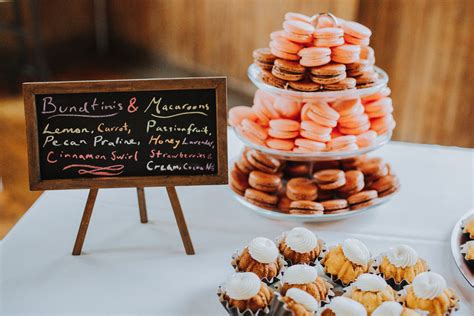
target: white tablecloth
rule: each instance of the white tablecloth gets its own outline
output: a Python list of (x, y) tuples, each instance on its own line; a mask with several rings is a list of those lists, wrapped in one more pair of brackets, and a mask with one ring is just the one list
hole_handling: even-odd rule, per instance
[[(233, 272), (229, 263), (232, 253), (256, 236), (274, 237), (298, 224), (268, 220), (258, 216), (234, 200), (227, 186), (207, 186), (203, 187), (179, 187), (178, 191), (196, 252), (195, 256), (186, 256), (165, 190), (161, 188), (146, 188), (150, 224), (140, 224), (135, 189), (100, 189), (81, 257), (70, 255), (87, 195), (87, 190), (51, 191), (44, 193), (6, 237), (2, 244), (1, 299), (0, 315), (114, 315), (118, 314), (181, 315), (226, 315), (216, 296), (216, 287)], [(473, 207), (473, 151), (464, 149), (410, 144), (393, 142), (373, 154), (387, 158), (401, 179), (402, 189), (391, 201), (366, 214), (351, 219), (336, 222), (306, 225), (331, 245), (348, 237), (360, 238), (376, 254), (397, 243), (405, 243), (414, 247), (430, 264), (433, 270), (442, 274), (461, 296), (464, 303), (457, 315), (474, 315), (474, 291), (460, 275), (451, 256), (448, 240), (452, 229), (458, 218)], [(241, 145), (231, 132), (229, 142), (229, 158), (236, 155)]]

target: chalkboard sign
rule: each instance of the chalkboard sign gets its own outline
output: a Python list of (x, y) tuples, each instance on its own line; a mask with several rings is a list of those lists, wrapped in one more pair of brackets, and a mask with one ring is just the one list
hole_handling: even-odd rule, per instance
[(28, 142), (30, 186), (32, 190), (84, 188), (161, 186), (211, 184), (227, 183), (226, 112), (226, 79), (214, 78), (127, 80), (67, 82), (24, 83), (24, 92)]

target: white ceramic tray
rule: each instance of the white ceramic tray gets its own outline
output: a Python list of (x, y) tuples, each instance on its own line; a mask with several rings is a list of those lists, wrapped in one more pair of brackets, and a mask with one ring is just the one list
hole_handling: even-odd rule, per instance
[(373, 210), (378, 206), (385, 203), (393, 197), (396, 193), (386, 197), (381, 198), (378, 204), (362, 209), (353, 211), (351, 210), (343, 213), (335, 214), (302, 215), (296, 214), (289, 214), (283, 213), (278, 210), (270, 210), (259, 207), (249, 202), (243, 197), (231, 190), (234, 197), (243, 205), (254, 212), (262, 216), (267, 218), (286, 221), (303, 222), (321, 222), (334, 221), (348, 218), (362, 214), (367, 213)]
[(278, 159), (292, 161), (316, 161), (339, 160), (359, 156), (375, 150), (389, 142), (392, 136), (392, 132), (381, 135), (378, 136), (374, 145), (351, 151), (318, 152), (306, 153), (297, 153), (277, 150), (255, 144), (250, 141), (240, 134), (239, 130), (233, 127), (234, 131), (237, 136), (246, 146), (272, 156)]
[(257, 65), (251, 64), (248, 69), (247, 73), (249, 78), (259, 89), (275, 94), (291, 98), (303, 102), (318, 100), (332, 101), (337, 99), (348, 98), (353, 98), (359, 96), (364, 96), (372, 94), (387, 86), (389, 78), (385, 71), (378, 67), (374, 66), (376, 72), (379, 78), (378, 83), (371, 87), (359, 89), (352, 89), (333, 91), (304, 92), (300, 91), (280, 88), (270, 85), (264, 82), (259, 78), (258, 73), (260, 69)]
[(461, 254), (460, 249), (461, 245), (465, 243), (465, 242), (469, 240), (462, 232), (461, 226), (463, 221), (469, 217), (469, 216), (474, 215), (474, 210), (470, 210), (472, 211), (467, 212), (463, 217), (458, 220), (453, 229), (451, 236), (451, 250), (453, 258), (459, 270), (469, 284), (474, 288), (474, 271), (470, 270), (464, 259), (463, 254)]

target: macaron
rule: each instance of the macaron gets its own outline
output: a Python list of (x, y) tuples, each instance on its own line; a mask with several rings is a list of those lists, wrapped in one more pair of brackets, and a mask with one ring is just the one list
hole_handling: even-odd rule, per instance
[(375, 57), (374, 50), (372, 47), (368, 46), (361, 46), (360, 58), (366, 60), (367, 60), (370, 65), (374, 65), (375, 63)]
[(388, 174), (388, 169), (384, 161), (380, 158), (375, 157), (377, 158), (370, 158), (360, 163), (358, 167), (360, 171), (362, 171), (364, 175), (366, 180), (372, 180), (377, 179), (384, 176)]
[(255, 122), (245, 118), (246, 119), (243, 119), (240, 125), (243, 131), (247, 132), (247, 133), (251, 134), (260, 140), (263, 141), (268, 137), (268, 130)]
[(354, 63), (346, 64), (346, 70), (347, 76), (354, 77), (361, 76), (364, 72), (369, 71), (374, 71), (373, 66), (369, 64), (368, 60), (362, 59), (360, 59)]
[(344, 171), (337, 169), (328, 169), (324, 170), (318, 171), (313, 174), (313, 177), (319, 188), (323, 190), (332, 190), (337, 189), (341, 187), (346, 183)]
[(338, 63), (348, 64), (353, 63), (359, 60), (360, 56), (360, 46), (356, 45), (344, 44), (344, 45), (333, 47), (331, 50), (331, 60)]
[(357, 136), (357, 140), (356, 142), (359, 148), (369, 147), (376, 144), (377, 134), (376, 132), (372, 130), (368, 130), (368, 131), (362, 133), (358, 135)]
[(310, 163), (302, 162), (291, 162), (289, 161), (286, 165), (283, 171), (285, 175), (287, 178), (304, 177), (310, 175), (312, 168), (311, 170), (311, 165)]
[(344, 32), (341, 28), (331, 27), (324, 28), (319, 28), (315, 29), (313, 35), (315, 39), (313, 44), (318, 47), (330, 47), (342, 45), (344, 44)]
[(275, 109), (280, 115), (280, 116), (284, 118), (297, 119), (299, 116), (302, 105), (301, 103), (292, 99), (284, 97), (276, 97), (273, 106)]
[(271, 52), (274, 55), (278, 58), (288, 60), (294, 61), (298, 61), (300, 58), (300, 56), (299, 55), (286, 52), (276, 47), (276, 46), (272, 40), (269, 45)]
[(279, 169), (282, 163), (277, 159), (272, 157), (264, 154), (256, 150), (250, 150), (246, 152), (245, 157), (251, 167), (252, 170), (256, 169), (263, 172), (268, 173), (276, 173)]
[(259, 48), (254, 50), (252, 55), (254, 59), (254, 63), (261, 68), (267, 70), (271, 70), (273, 63), (276, 58), (271, 52), (272, 51), (268, 48)]
[(320, 202), (323, 205), (324, 209), (324, 214), (336, 214), (345, 212), (349, 211), (347, 199), (332, 199)]
[(366, 104), (374, 101), (384, 97), (388, 97), (391, 93), (391, 89), (388, 87), (383, 87), (383, 88), (372, 94), (362, 97), (361, 100), (362, 104)]
[(257, 73), (257, 77), (265, 83), (270, 85), (273, 86), (284, 89), (286, 86), (287, 82), (274, 76), (270, 71), (262, 69), (259, 69), (261, 70)]
[(263, 126), (268, 126), (270, 120), (279, 118), (280, 116), (277, 110), (273, 106), (274, 101), (275, 97), (271, 94), (259, 89), (255, 93), (253, 102), (254, 102), (253, 108), (254, 112), (258, 119), (258, 123)]
[(317, 202), (305, 200), (299, 200), (295, 201), (292, 201), (290, 205), (289, 213), (291, 214), (312, 215), (320, 214), (324, 214), (324, 208), (322, 204)]
[(307, 115), (312, 121), (322, 126), (329, 127), (335, 127), (340, 116), (338, 112), (324, 102), (311, 103), (313, 104), (309, 108)]
[(294, 178), (290, 179), (287, 183), (286, 190), (286, 194), (288, 198), (294, 201), (301, 200), (309, 200), (314, 201), (317, 197), (317, 192), (318, 190), (316, 184), (311, 180), (307, 178), (300, 177), (298, 178)]
[(275, 120), (270, 120), (269, 124), (270, 128), (269, 131), (269, 135), (274, 138), (283, 139), (293, 139), (299, 135), (300, 123), (297, 121), (289, 119), (277, 119)]
[(308, 80), (301, 80), (303, 81), (292, 82), (288, 82), (288, 86), (295, 90), (306, 92), (314, 92), (320, 90), (322, 86), (321, 85)]
[(230, 172), (229, 179), (229, 184), (232, 190), (238, 194), (242, 196), (244, 196), (245, 190), (250, 187), (249, 186), (248, 178), (247, 174), (243, 173), (236, 164), (234, 164)]
[(247, 175), (253, 170), (255, 169), (249, 161), (248, 162), (247, 155), (247, 151), (244, 151), (236, 162), (235, 165), (241, 172)]
[(282, 36), (271, 40), (269, 46), (280, 51), (285, 52), (291, 54), (296, 54), (303, 48), (304, 48), (303, 44), (301, 44), (293, 42)]
[(344, 64), (330, 63), (325, 65), (311, 68), (310, 75), (310, 79), (314, 82), (322, 85), (335, 83), (340, 81), (346, 78), (346, 67)]
[(344, 135), (346, 136), (341, 136), (334, 138), (331, 139), (327, 144), (328, 148), (333, 151), (344, 151), (350, 149), (354, 147), (353, 144), (356, 144), (356, 137), (352, 135)]
[(330, 134), (332, 129), (329, 127), (323, 126), (316, 123), (312, 121), (302, 121), (300, 125), (301, 126), (300, 135), (305, 138), (314, 141), (324, 143), (330, 140), (331, 138)]
[(313, 39), (312, 35), (302, 34), (293, 33), (285, 30), (284, 32), (283, 30), (283, 36), (289, 40), (293, 42), (304, 44), (310, 44), (313, 40)]
[(283, 23), (283, 29), (288, 32), (291, 33), (303, 35), (312, 35), (314, 31), (314, 26), (310, 23), (299, 20), (285, 20)]
[(347, 170), (349, 171), (345, 171), (345, 177), (346, 181), (345, 185), (339, 188), (338, 190), (340, 193), (347, 194), (353, 194), (359, 192), (364, 188), (365, 184), (364, 180), (364, 176), (362, 172), (358, 170)]
[(345, 116), (361, 114), (364, 112), (364, 107), (362, 106), (360, 98), (355, 98), (353, 99), (344, 99), (336, 101), (332, 103), (331, 104), (332, 108), (334, 109), (340, 114), (341, 118)]
[(288, 81), (298, 81), (304, 78), (305, 71), (305, 67), (302, 66), (297, 62), (290, 61), (282, 59), (276, 59), (273, 66), (272, 70), (272, 74), (276, 77)]
[(342, 24), (342, 28), (344, 31), (345, 35), (348, 35), (354, 38), (361, 39), (370, 38), (371, 34), (372, 34), (371, 30), (367, 27), (359, 23), (351, 21), (344, 21)]
[(323, 65), (329, 63), (331, 60), (331, 49), (324, 47), (307, 47), (299, 51), (298, 54), (301, 58), (299, 61), (300, 64), (306, 67), (314, 67)]
[(392, 115), (390, 114), (385, 116), (376, 118), (370, 120), (370, 128), (375, 131), (376, 131), (378, 135), (382, 135), (393, 130), (395, 128), (396, 124), (394, 119)]
[(265, 142), (268, 147), (272, 149), (286, 151), (291, 151), (294, 147), (294, 141), (289, 139), (281, 139), (269, 137)]
[(302, 149), (306, 152), (320, 152), (325, 150), (326, 148), (326, 144), (322, 142), (319, 142), (304, 138), (298, 138), (293, 142), (295, 142), (295, 146), (297, 146), (297, 148)]
[(375, 85), (378, 80), (378, 74), (373, 71), (363, 71), (362, 74), (356, 77), (356, 86), (358, 89), (363, 88), (371, 87), (371, 86)]
[(344, 38), (345, 42), (350, 44), (364, 46), (368, 46), (370, 43), (370, 38), (357, 38), (352, 36), (348, 34), (344, 34), (343, 40)]
[(231, 126), (238, 126), (243, 121), (241, 120), (247, 119), (251, 121), (257, 121), (257, 117), (253, 109), (253, 108), (246, 106), (234, 106), (236, 107), (232, 107), (229, 111), (228, 117), (228, 121)]
[(275, 193), (280, 188), (281, 184), (281, 177), (275, 174), (266, 173), (259, 171), (253, 171), (249, 173), (248, 184), (253, 188), (265, 192), (271, 193)]
[(392, 99), (389, 97), (384, 97), (382, 98), (369, 103), (365, 104), (364, 108), (369, 118), (373, 118), (382, 117), (391, 114), (393, 111)]
[(379, 203), (377, 191), (375, 190), (364, 190), (349, 196), (347, 199), (348, 203), (349, 201), (350, 209), (353, 210), (357, 210), (372, 206)]
[(290, 207), (292, 200), (291, 200), (285, 195), (280, 197), (279, 198), (279, 199), (277, 207), (279, 210), (285, 213), (288, 213), (290, 209)]
[(400, 184), (397, 176), (389, 174), (388, 175), (381, 177), (370, 184), (370, 189), (376, 190), (378, 193), (378, 197), (382, 197), (388, 196), (399, 190)]
[(329, 84), (323, 85), (323, 89), (328, 90), (334, 91), (335, 90), (342, 90), (351, 89), (356, 87), (356, 80), (353, 78), (348, 77), (336, 83)]
[(260, 207), (268, 209), (272, 209), (276, 208), (276, 205), (278, 201), (278, 196), (274, 195), (257, 190), (255, 189), (249, 188), (245, 190), (245, 194), (244, 195), (245, 199), (251, 203)]
[(265, 141), (254, 135), (256, 134), (249, 132), (249, 131), (242, 128), (242, 125), (240, 125), (236, 127), (236, 128), (238, 132), (242, 137), (246, 139), (250, 142), (257, 145), (261, 146), (265, 146)]

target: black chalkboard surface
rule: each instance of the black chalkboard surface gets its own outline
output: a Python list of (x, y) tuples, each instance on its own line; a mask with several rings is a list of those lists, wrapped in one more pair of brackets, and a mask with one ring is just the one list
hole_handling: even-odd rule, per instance
[(25, 106), (29, 149), (30, 183), (32, 189), (88, 188), (130, 186), (159, 186), (225, 183), (227, 179), (225, 78), (194, 78), (190, 79), (169, 79), (74, 82), (24, 83)]

